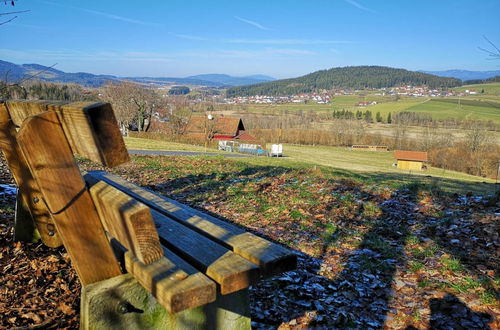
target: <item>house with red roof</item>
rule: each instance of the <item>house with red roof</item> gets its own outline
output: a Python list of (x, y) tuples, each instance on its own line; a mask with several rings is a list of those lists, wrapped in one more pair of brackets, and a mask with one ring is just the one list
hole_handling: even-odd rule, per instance
[(219, 117), (195, 116), (191, 118), (186, 127), (185, 134), (189, 137), (195, 139), (205, 140), (207, 136), (211, 135), (211, 139), (216, 140), (237, 141), (247, 143), (257, 143), (258, 141), (255, 137), (246, 132), (241, 118), (220, 116)]

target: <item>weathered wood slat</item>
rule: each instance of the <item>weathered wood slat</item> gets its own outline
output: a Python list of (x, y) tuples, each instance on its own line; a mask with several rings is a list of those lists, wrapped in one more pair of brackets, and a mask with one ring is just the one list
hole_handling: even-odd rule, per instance
[(78, 168), (56, 112), (50, 111), (26, 119), (23, 123), (17, 137), (19, 145), (33, 176), (41, 190), (45, 202), (53, 217), (56, 227), (77, 271), (81, 281), (84, 285), (109, 278), (121, 274), (120, 269), (105, 235), (104, 231), (95, 207)]
[(105, 230), (114, 238), (115, 238), (141, 262), (147, 264), (158, 260), (163, 256), (163, 252), (151, 213), (148, 207), (108, 184), (102, 181), (92, 186), (89, 190)]
[[(166, 251), (170, 250), (174, 251), (167, 257), (175, 259), (175, 253), (202, 271), (220, 285), (220, 293), (227, 294), (246, 288), (257, 280), (259, 273), (258, 266), (241, 257), (222, 246), (200, 234), (164, 215), (153, 210), (150, 212), (154, 219), (160, 237), (163, 244), (167, 247)], [(95, 197), (99, 191), (103, 191), (107, 184), (92, 177), (85, 173), (86, 182), (91, 186), (90, 190)], [(125, 242), (128, 238), (120, 238), (119, 236), (123, 237), (124, 233), (113, 235), (110, 231), (110, 236), (116, 238), (120, 244), (127, 248), (121, 241)], [(114, 188), (118, 195), (124, 193)], [(178, 257), (175, 264), (182, 262)], [(110, 196), (104, 199), (110, 200), (114, 197)], [(108, 204), (107, 208), (114, 208)]]
[(194, 308), (215, 301), (216, 297), (216, 284), (203, 274), (195, 270), (177, 257), (172, 258), (173, 253), (167, 250), (165, 254), (165, 257), (147, 265), (141, 262), (130, 252), (125, 252), (125, 266), (128, 272), (132, 274), (137, 281), (157, 299), (159, 303), (165, 307), (170, 313), (176, 313), (186, 309)]
[(114, 167), (128, 161), (129, 156), (115, 118), (114, 113), (109, 103), (98, 103), (80, 102), (63, 105), (60, 109), (59, 115), (66, 134), (74, 152), (109, 167)]
[[(0, 147), (18, 187), (18, 195), (19, 195), (16, 214), (16, 231), (22, 230), (17, 222), (23, 220), (17, 217), (23, 217), (25, 221), (33, 221), (37, 229), (44, 244), (50, 247), (57, 247), (63, 244), (55, 228), (53, 220), (45, 204), (41, 200), (41, 194), (38, 185), (29, 170), (28, 166), (16, 140), (17, 133), (14, 125), (4, 104), (0, 104)], [(28, 219), (29, 215), (33, 220)]]
[(66, 102), (48, 101), (7, 101), (6, 104), (11, 117), (16, 126), (21, 126), (22, 122), (30, 116), (53, 110), (57, 111), (65, 133), (73, 152), (91, 160), (102, 164), (106, 166), (113, 167), (121, 164), (129, 160), (129, 156), (115, 118), (111, 105), (107, 103), (81, 102), (70, 103)]
[[(221, 294), (228, 294), (246, 288), (257, 280), (259, 276), (259, 267), (203, 235), (157, 211), (151, 210), (162, 244), (167, 247), (166, 251), (170, 250), (202, 271), (220, 285), (220, 290)], [(83, 176), (92, 189), (101, 182), (103, 182), (87, 173)], [(170, 256), (172, 259), (176, 256)]]
[(247, 233), (243, 229), (184, 205), (174, 200), (156, 194), (146, 189), (137, 186), (111, 174), (101, 171), (91, 171), (85, 177), (86, 181), (93, 180), (102, 180), (112, 185), (153, 209), (172, 218), (215, 241), (233, 250), (235, 253), (260, 266), (262, 275), (266, 277), (296, 268), (297, 262), (297, 256), (287, 249), (277, 244), (268, 241), (251, 233)]
[(49, 102), (42, 100), (7, 100), (6, 104), (13, 122), (15, 126), (20, 127), (25, 119), (31, 116), (37, 115), (46, 111), (48, 106)]
[(259, 271), (258, 266), (250, 262), (222, 246), (200, 234), (193, 231), (189, 228), (156, 211), (152, 210), (151, 212), (158, 227), (157, 230), (163, 244), (190, 263), (202, 271), (220, 285), (220, 293), (227, 294), (243, 289), (256, 282), (259, 275)]

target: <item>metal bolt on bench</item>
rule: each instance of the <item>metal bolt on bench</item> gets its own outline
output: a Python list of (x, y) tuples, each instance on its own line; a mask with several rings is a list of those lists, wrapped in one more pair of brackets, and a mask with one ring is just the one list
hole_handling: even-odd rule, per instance
[(117, 166), (129, 160), (128, 153), (117, 125), (111, 105), (106, 103), (77, 103), (34, 101), (0, 101), (0, 146), (18, 186), (15, 232), (16, 239), (31, 241), (39, 237), (49, 247), (64, 245), (83, 285), (81, 301), (81, 329), (250, 329), (249, 305), (247, 288), (257, 280), (296, 268), (297, 257), (289, 250), (231, 224), (137, 186), (104, 171), (91, 171), (82, 175), (74, 159), (74, 153), (109, 167)]

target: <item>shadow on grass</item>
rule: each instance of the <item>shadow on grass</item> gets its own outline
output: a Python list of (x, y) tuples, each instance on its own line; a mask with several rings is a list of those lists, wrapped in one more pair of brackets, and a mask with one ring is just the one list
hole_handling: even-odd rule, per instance
[(385, 185), (394, 188), (398, 188), (416, 184), (420, 185), (421, 189), (430, 190), (437, 187), (444, 192), (450, 194), (465, 194), (470, 193), (482, 195), (493, 194), (497, 191), (495, 183), (480, 182), (476, 182), (426, 175), (421, 175), (406, 173), (372, 172), (359, 172), (337, 169), (331, 170), (332, 176), (342, 176), (363, 182), (369, 184)]
[[(348, 256), (344, 269), (339, 275), (332, 279), (319, 275), (321, 266), (327, 257), (328, 247), (339, 239), (339, 235), (324, 235), (320, 258), (314, 258), (302, 254), (300, 269), (279, 278), (270, 279), (256, 286), (253, 297), (258, 299), (252, 311), (252, 319), (264, 326), (274, 326), (300, 318), (307, 317), (311, 326), (357, 327), (382, 327), (386, 320), (386, 316), (390, 309), (390, 302), (394, 293), (392, 288), (397, 267), (405, 267), (403, 251), (407, 237), (411, 234), (411, 226), (414, 220), (408, 217), (413, 211), (418, 190), (436, 188), (436, 181), (422, 176), (411, 176), (395, 173), (363, 173), (328, 169), (327, 176), (353, 179), (369, 184), (393, 182), (396, 186), (410, 188), (405, 196), (392, 196), (389, 200), (378, 204), (383, 213), (371, 221), (369, 230), (365, 232), (357, 249)], [(165, 193), (171, 190), (182, 189), (182, 196), (190, 196), (190, 200), (195, 204), (203, 202), (206, 193), (223, 191), (236, 182), (250, 181), (258, 182), (264, 178), (276, 177), (294, 170), (289, 168), (270, 166), (249, 166), (236, 173), (211, 173), (183, 176), (149, 188)], [(463, 181), (439, 178), (439, 189), (463, 191)], [(433, 237), (441, 247), (452, 254), (457, 252), (449, 249), (445, 242)], [(265, 182), (257, 193), (265, 189)], [(478, 270), (470, 269), (473, 273)], [(280, 299), (285, 297), (294, 299)], [(471, 317), (476, 314), (470, 313)]]
[(478, 313), (474, 312), (467, 307), (467, 305), (455, 296), (451, 294), (447, 294), (443, 299), (430, 299), (430, 306), (431, 313), (430, 322), (430, 329), (491, 329), (487, 324), (493, 321), (493, 317), (486, 313)]

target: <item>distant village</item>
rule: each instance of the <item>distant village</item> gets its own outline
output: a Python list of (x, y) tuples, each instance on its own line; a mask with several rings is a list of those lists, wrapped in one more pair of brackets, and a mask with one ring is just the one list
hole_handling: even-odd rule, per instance
[[(367, 91), (359, 90), (350, 91), (348, 90), (343, 90), (327, 91), (325, 90), (320, 92), (295, 94), (297, 95), (279, 96), (258, 95), (254, 96), (243, 96), (228, 98), (224, 98), (221, 103), (230, 104), (264, 104), (287, 103), (308, 103), (327, 104), (331, 102), (335, 96), (348, 95), (357, 95)], [(409, 85), (407, 86), (378, 89), (376, 93), (370, 94), (378, 96), (395, 96), (418, 97), (436, 97), (459, 96), (474, 95), (481, 93), (473, 89), (468, 89), (463, 92), (459, 92), (451, 90), (446, 90), (430, 89), (426, 86), (413, 86)], [(357, 106), (363, 107), (377, 104), (377, 101), (365, 102), (357, 102)]]

